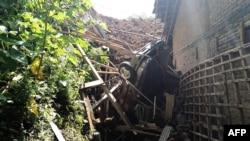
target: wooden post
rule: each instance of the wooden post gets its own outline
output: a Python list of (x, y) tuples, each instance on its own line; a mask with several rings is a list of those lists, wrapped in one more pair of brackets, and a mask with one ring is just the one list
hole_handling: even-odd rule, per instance
[(166, 118), (171, 119), (172, 119), (173, 110), (174, 106), (174, 102), (175, 100), (174, 95), (170, 95), (169, 93), (164, 93), (166, 100), (166, 110), (165, 108), (166, 112), (165, 110), (166, 114)]
[(94, 126), (92, 120), (94, 118), (93, 111), (91, 107), (90, 101), (88, 97), (85, 93), (82, 93), (82, 96), (84, 100), (84, 103), (86, 110), (89, 123), (89, 125), (91, 133), (95, 132), (94, 131)]
[[(111, 94), (105, 83), (104, 82), (101, 86), (103, 90), (107, 95), (110, 101), (116, 110), (118, 114), (119, 114), (121, 118), (124, 122), (129, 128), (132, 128), (132, 124), (131, 123), (125, 114), (122, 110), (119, 104), (118, 104), (116, 99), (115, 98), (112, 93)], [(96, 70), (90, 60), (87, 56), (83, 49), (78, 45), (75, 46), (78, 48), (82, 55), (85, 62), (88, 64), (92, 71), (95, 78), (103, 82), (103, 79), (101, 78)]]

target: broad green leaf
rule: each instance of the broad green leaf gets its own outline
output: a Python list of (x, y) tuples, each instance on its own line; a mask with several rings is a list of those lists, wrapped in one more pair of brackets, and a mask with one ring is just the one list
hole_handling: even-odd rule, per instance
[(57, 51), (58, 55), (65, 55), (65, 51), (63, 49), (59, 48), (57, 48), (56, 53)]
[(49, 13), (50, 18), (51, 16), (55, 15), (55, 10), (50, 10)]
[(80, 51), (74, 48), (72, 48), (72, 51), (77, 55), (81, 57), (82, 57), (82, 55)]
[(5, 63), (4, 59), (2, 59), (4, 58), (0, 56), (0, 62)]
[(0, 63), (0, 69), (1, 67), (0, 72), (3, 73), (5, 71), (12, 71), (16, 69), (17, 67), (17, 61), (13, 60), (10, 56), (9, 52), (0, 49), (0, 56), (3, 58), (4, 62)]
[(1, 7), (6, 8), (10, 8), (11, 5), (17, 2), (17, 0), (1, 0), (0, 5)]
[(77, 59), (73, 57), (69, 57), (68, 59), (73, 65), (78, 66), (78, 60)]
[(64, 12), (60, 12), (60, 13), (55, 14), (57, 15), (52, 16), (57, 20), (61, 22), (63, 22), (65, 20), (66, 16)]
[(54, 37), (56, 38), (60, 38), (63, 34), (59, 33), (57, 33)]
[(0, 94), (0, 100), (6, 101), (8, 99), (2, 94)]
[(82, 39), (78, 38), (77, 40), (76, 38), (75, 44), (79, 44), (83, 49), (84, 47), (84, 50), (87, 50), (88, 48), (88, 44)]
[(92, 5), (90, 1), (91, 0), (83, 0), (83, 2), (86, 8), (88, 9), (92, 7)]
[(25, 13), (21, 14), (25, 20), (30, 20), (31, 19), (33, 14), (30, 12), (23, 12)]
[(74, 16), (75, 16), (75, 9), (74, 8), (70, 8), (66, 11), (66, 15), (71, 18)]
[(15, 60), (18, 61), (18, 62), (23, 64), (26, 65), (28, 64), (28, 61), (26, 56), (16, 49), (14, 48), (12, 48), (10, 52), (10, 57)]
[(1, 36), (0, 37), (0, 41), (1, 41), (7, 44), (14, 45), (22, 45), (26, 42), (24, 41), (20, 41), (13, 39), (8, 38)]

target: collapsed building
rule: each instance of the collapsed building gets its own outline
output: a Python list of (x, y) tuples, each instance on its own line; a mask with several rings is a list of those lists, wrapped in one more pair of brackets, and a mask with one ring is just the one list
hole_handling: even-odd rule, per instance
[[(242, 124), (250, 124), (250, 66), (250, 8), (249, 10), (250, 2), (247, 0), (232, 0), (228, 1), (208, 0), (155, 0), (153, 13), (164, 23), (162, 39), (165, 43), (163, 50), (167, 50), (164, 61), (164, 55), (155, 58), (150, 55), (151, 60), (145, 59), (146, 63), (156, 59), (159, 64), (154, 64), (148, 65), (147, 69), (141, 68), (145, 70), (141, 75), (140, 68), (131, 74), (130, 70), (137, 67), (133, 64), (133, 56), (130, 62), (125, 62), (122, 66), (130, 67), (124, 71), (127, 76), (122, 74), (119, 67), (111, 63), (102, 66), (108, 71), (105, 75), (104, 81), (95, 81), (85, 84), (83, 89), (86, 94), (89, 88), (92, 93), (90, 101), (88, 105), (90, 113), (89, 120), (94, 122), (97, 129), (101, 132), (103, 140), (185, 140), (203, 141), (212, 140), (219, 141), (223, 140), (223, 125)], [(119, 53), (130, 53), (130, 57), (137, 54), (148, 56), (146, 49), (152, 48), (153, 50), (154, 45), (142, 48), (136, 52), (132, 52), (127, 48), (128, 44), (112, 39), (101, 39), (99, 34), (93, 34), (93, 32), (87, 32), (83, 37), (94, 40), (115, 50)], [(171, 75), (178, 76), (174, 81), (178, 83), (178, 88), (171, 86)], [(139, 75), (145, 77), (138, 77), (134, 80), (129, 77)], [(97, 85), (101, 85), (102, 91), (98, 90)], [(138, 82), (143, 82), (143, 85), (139, 85)], [(161, 49), (156, 51), (161, 54)], [(85, 100), (89, 97), (85, 95)]]

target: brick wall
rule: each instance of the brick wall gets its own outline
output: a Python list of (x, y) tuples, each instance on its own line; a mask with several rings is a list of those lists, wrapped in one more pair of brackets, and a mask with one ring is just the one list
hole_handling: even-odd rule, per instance
[(250, 56), (250, 44), (245, 44), (238, 47), (227, 51), (217, 55), (209, 59), (187, 71), (181, 78), (180, 89), (179, 97), (184, 99), (183, 113), (187, 114), (187, 121), (194, 121), (192, 125), (193, 133), (194, 137), (193, 141), (200, 141), (204, 139), (218, 140), (219, 141), (223, 140), (223, 124), (250, 124), (250, 62), (249, 64)]
[(196, 121), (192, 126), (194, 141), (198, 141), (208, 139), (222, 141), (223, 130), (223, 124), (250, 124), (250, 64), (250, 44), (245, 44), (244, 39), (244, 27), (250, 27), (250, 0), (182, 0), (179, 12), (177, 18), (173, 34), (173, 60), (177, 70), (182, 71), (183, 75), (181, 80), (179, 97), (184, 98), (184, 108), (183, 112), (186, 114), (189, 121)]
[(241, 24), (249, 20), (250, 20), (250, 10), (248, 10), (250, 5), (250, 1), (248, 0), (186, 0), (182, 0), (180, 8), (177, 18), (173, 34), (173, 48), (174, 64), (176, 65), (176, 69), (181, 71), (184, 73), (193, 67), (201, 62), (218, 54), (225, 51), (238, 46), (242, 44), (241, 40)]

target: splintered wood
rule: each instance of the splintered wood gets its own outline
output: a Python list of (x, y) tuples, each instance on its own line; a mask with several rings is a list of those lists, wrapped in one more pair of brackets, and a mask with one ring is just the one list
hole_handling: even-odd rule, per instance
[(174, 107), (174, 103), (175, 99), (174, 95), (171, 95), (167, 93), (164, 94), (166, 98), (166, 106), (165, 110), (166, 114), (166, 118), (171, 119), (172, 119), (172, 116)]
[(132, 128), (132, 125), (130, 121), (122, 110), (121, 106), (118, 103), (116, 99), (107, 87), (103, 80), (98, 73), (94, 67), (90, 60), (87, 56), (85, 52), (83, 50), (79, 45), (74, 45), (78, 48), (82, 55), (84, 60), (89, 66), (90, 67), (93, 74), (95, 78), (96, 79), (100, 81), (102, 81), (103, 85), (102, 83), (101, 87), (106, 95), (107, 95), (111, 103), (121, 118), (127, 127)]
[(90, 130), (93, 134), (94, 130), (95, 129), (92, 121), (94, 120), (94, 116), (90, 101), (88, 96), (84, 93), (82, 93), (82, 96), (84, 100), (84, 103), (88, 119)]

